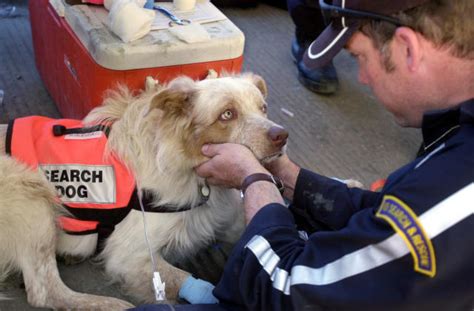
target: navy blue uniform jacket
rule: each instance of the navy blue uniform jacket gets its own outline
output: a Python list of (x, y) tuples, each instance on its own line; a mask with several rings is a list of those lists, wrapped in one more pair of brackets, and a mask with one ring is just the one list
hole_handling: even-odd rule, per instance
[[(221, 303), (208, 309), (283, 310), (474, 310), (474, 99), (461, 104), (457, 109), (433, 112), (424, 116), (422, 128), (425, 150), (417, 159), (391, 174), (381, 192), (374, 192), (348, 187), (342, 183), (305, 170), (301, 171), (296, 184), (293, 204), (290, 208), (277, 204), (268, 204), (255, 215), (227, 262), (223, 276), (213, 292)], [(192, 306), (197, 310), (206, 310), (206, 306)]]

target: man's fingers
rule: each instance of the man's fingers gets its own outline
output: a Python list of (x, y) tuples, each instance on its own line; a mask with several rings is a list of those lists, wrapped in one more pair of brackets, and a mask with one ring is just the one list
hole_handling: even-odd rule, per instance
[(242, 145), (233, 143), (220, 143), (218, 144), (206, 144), (202, 146), (201, 150), (202, 154), (206, 156), (211, 158), (217, 155), (222, 154), (234, 153), (238, 152), (244, 148), (248, 148)]
[(207, 178), (211, 176), (212, 174), (210, 168), (210, 166), (209, 161), (207, 161), (203, 163), (196, 167), (195, 166), (195, 171), (200, 177)]
[(218, 154), (219, 146), (221, 145), (217, 144), (204, 144), (201, 150), (202, 154), (208, 157), (212, 157)]

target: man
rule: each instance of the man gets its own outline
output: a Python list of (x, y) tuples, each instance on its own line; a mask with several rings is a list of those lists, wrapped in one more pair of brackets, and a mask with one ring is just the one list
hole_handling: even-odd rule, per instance
[[(327, 64), (344, 45), (359, 62), (359, 81), (368, 85), (401, 126), (422, 128), (425, 150), (417, 159), (391, 174), (380, 193), (349, 187), (344, 184), (298, 167), (285, 155), (267, 167), (263, 167), (246, 147), (232, 144), (204, 145), (202, 152), (211, 159), (195, 169), (211, 183), (242, 189), (248, 227), (231, 254), (222, 277), (213, 292), (220, 302), (216, 305), (189, 306), (196, 310), (474, 310), (474, 2), (470, 0), (342, 0), (330, 5), (321, 0), (320, 4), (331, 23), (305, 54), (304, 61), (309, 68), (319, 68)], [(283, 196), (293, 203), (287, 208), (274, 179), (281, 179), (285, 186)]]
[(318, 2), (314, 0), (287, 0), (288, 11), (295, 25), (295, 36), (291, 45), (291, 53), (296, 64), (298, 72), (298, 80), (308, 89), (313, 92), (320, 94), (329, 95), (335, 93), (338, 88), (338, 79), (336, 70), (332, 61), (323, 66), (308, 68), (303, 61), (303, 56), (306, 50), (313, 41), (322, 33), (326, 26), (325, 20), (322, 14)]
[[(246, 147), (229, 144), (204, 146), (203, 153), (211, 159), (197, 168), (197, 172), (211, 183), (244, 189), (244, 204), (248, 227), (228, 260), (223, 276), (213, 292), (223, 306), (254, 310), (474, 310), (474, 2), (470, 0), (414, 0), (382, 1), (344, 0), (335, 2), (333, 6), (320, 2), (331, 23), (305, 54), (304, 61), (309, 68), (321, 68), (344, 46), (358, 59), (360, 82), (368, 85), (401, 126), (422, 128), (424, 140), (424, 153), (414, 161), (391, 174), (380, 193), (347, 187), (339, 182), (302, 169), (284, 156), (268, 167), (263, 167)], [(256, 173), (277, 176), (285, 183), (284, 197), (293, 202), (288, 209), (276, 186)], [(307, 236), (297, 229), (306, 229)]]

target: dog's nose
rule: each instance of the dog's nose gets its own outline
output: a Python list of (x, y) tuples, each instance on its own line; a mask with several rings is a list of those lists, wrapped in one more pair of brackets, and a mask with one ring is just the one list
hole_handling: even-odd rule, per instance
[(289, 134), (288, 133), (283, 127), (277, 126), (272, 126), (268, 131), (268, 136), (272, 142), (272, 144), (276, 147), (281, 147), (285, 145)]

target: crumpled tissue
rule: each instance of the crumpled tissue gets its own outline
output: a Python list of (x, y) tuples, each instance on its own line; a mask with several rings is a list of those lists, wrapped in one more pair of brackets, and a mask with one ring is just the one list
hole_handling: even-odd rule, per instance
[(155, 17), (155, 12), (152, 10), (144, 9), (143, 6), (146, 1), (128, 0), (115, 0), (110, 4), (111, 0), (104, 2), (104, 6), (108, 2), (107, 6), (111, 4), (107, 22), (110, 29), (125, 42), (127, 43), (141, 38), (150, 32), (152, 23)]
[(168, 30), (179, 39), (187, 43), (194, 43), (207, 41), (211, 39), (209, 34), (203, 26), (198, 23), (191, 23), (187, 25), (178, 25), (170, 27)]

